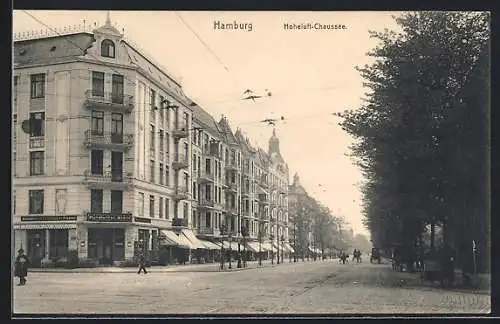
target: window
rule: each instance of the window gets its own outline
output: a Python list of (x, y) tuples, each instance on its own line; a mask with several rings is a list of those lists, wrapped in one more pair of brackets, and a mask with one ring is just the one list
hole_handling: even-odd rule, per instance
[(155, 201), (154, 201), (155, 199), (153, 195), (150, 195), (150, 201), (149, 210), (150, 218), (154, 218), (155, 210), (154, 211), (155, 205)]
[(188, 218), (188, 214), (189, 216), (188, 211), (189, 211), (188, 206), (189, 206), (188, 203), (184, 202), (183, 207), (183, 217), (186, 221)]
[(111, 212), (114, 213), (120, 213), (121, 215), (123, 208), (123, 192), (118, 190), (112, 190), (111, 193)]
[(113, 143), (123, 143), (123, 114), (117, 113), (112, 113), (111, 124), (111, 139)]
[(205, 169), (207, 174), (210, 174), (211, 172), (211, 161), (208, 157), (205, 162), (206, 162)]
[(164, 132), (165, 131), (161, 130), (159, 132), (159, 144), (160, 160), (163, 160), (164, 148)]
[(111, 153), (111, 180), (119, 182), (123, 181), (123, 152), (113, 151)]
[(152, 160), (150, 162), (150, 182), (153, 183), (155, 182), (155, 162), (156, 161)]
[(18, 82), (19, 76), (14, 76), (13, 92), (14, 110), (15, 111), (17, 111), (17, 104), (16, 106), (18, 95)]
[(45, 96), (45, 74), (33, 74), (35, 75), (31, 75), (31, 99), (44, 98)]
[(139, 192), (138, 203), (138, 215), (140, 216), (144, 216), (144, 200), (145, 198), (144, 193)]
[(184, 180), (184, 184), (186, 191), (188, 188), (189, 182), (189, 178), (187, 173), (185, 173), (183, 174)]
[(164, 183), (164, 168), (163, 163), (159, 163), (159, 184), (163, 185)]
[(184, 145), (184, 156), (187, 160), (189, 158), (188, 147), (188, 143), (185, 142)]
[(163, 96), (159, 96), (160, 106), (159, 113), (160, 123), (162, 124), (164, 123), (165, 113), (165, 100)]
[(104, 74), (103, 72), (99, 72), (93, 71), (92, 74), (92, 96), (103, 97), (104, 97)]
[(13, 130), (12, 132), (13, 136), (12, 149), (15, 150), (16, 150), (16, 146), (17, 132), (17, 113), (13, 114)]
[(182, 127), (186, 129), (186, 131), (189, 127), (188, 122), (188, 115), (185, 111), (183, 114), (183, 126), (182, 124), (181, 129)]
[(155, 103), (156, 98), (156, 94), (155, 90), (151, 89), (150, 92), (150, 121), (151, 123), (155, 123), (156, 121), (156, 101)]
[(192, 189), (193, 199), (196, 200), (197, 198), (197, 194), (196, 183), (194, 180), (192, 184)]
[(150, 149), (154, 157), (155, 147), (155, 127), (152, 125), (150, 125)]
[(164, 218), (164, 205), (163, 201), (164, 199), (163, 197), (159, 197), (159, 217), (160, 219)]
[(91, 114), (91, 129), (92, 135), (103, 136), (104, 132), (104, 112), (98, 111), (92, 111)]
[(122, 104), (124, 103), (124, 78), (122, 75), (114, 74), (112, 76), (112, 87), (111, 98), (113, 103)]
[(30, 113), (30, 136), (33, 137), (39, 137), (44, 136), (45, 117), (45, 113), (43, 112), (38, 112), (36, 113)]
[(165, 185), (168, 186), (169, 186), (170, 182), (169, 173), (169, 167), (167, 164), (165, 167)]
[(211, 186), (208, 184), (206, 184), (205, 187), (205, 196), (206, 200), (210, 201), (211, 199)]
[(91, 171), (92, 175), (103, 175), (103, 151), (101, 150), (91, 150)]
[(31, 176), (36, 175), (43, 175), (44, 173), (44, 151), (34, 151), (30, 152), (30, 174)]
[(106, 39), (101, 42), (101, 56), (111, 58), (115, 58), (115, 47), (114, 42), (108, 39)]
[(211, 226), (211, 217), (210, 212), (206, 212), (205, 217), (206, 217), (205, 222), (207, 228), (210, 228)]
[(92, 189), (91, 192), (91, 213), (102, 213), (103, 211), (103, 190), (101, 189)]
[(165, 136), (165, 151), (168, 155), (169, 151), (170, 138), (168, 133), (166, 133)]
[(170, 202), (169, 204), (170, 200), (167, 198), (165, 198), (165, 219), (169, 219), (170, 213), (169, 215), (170, 211)]
[(29, 213), (32, 214), (43, 214), (44, 210), (44, 190), (29, 190)]

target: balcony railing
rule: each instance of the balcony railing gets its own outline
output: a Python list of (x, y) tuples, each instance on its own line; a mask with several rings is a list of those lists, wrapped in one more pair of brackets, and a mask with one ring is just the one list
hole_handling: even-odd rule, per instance
[(186, 218), (173, 218), (171, 224), (174, 227), (188, 227), (188, 219)]
[(213, 182), (214, 180), (214, 174), (212, 173), (204, 172), (200, 172), (199, 177), (199, 181), (202, 182)]
[(183, 124), (179, 124), (171, 131), (173, 136), (173, 137), (178, 139), (188, 137), (189, 133), (187, 127), (187, 125)]
[(123, 170), (115, 171), (107, 171), (102, 173), (94, 172), (94, 173), (87, 169), (84, 173), (84, 182), (90, 187), (94, 187), (107, 188), (111, 187), (124, 188), (128, 187), (132, 182), (132, 173), (121, 171)]
[(236, 163), (236, 160), (233, 160), (229, 159), (227, 160), (226, 160), (225, 164), (225, 168), (230, 170), (234, 170), (238, 169), (238, 167)]
[(201, 207), (209, 208), (213, 208), (215, 206), (215, 202), (213, 200), (205, 199), (201, 199), (198, 205)]
[(110, 109), (116, 111), (118, 111), (130, 113), (135, 105), (134, 97), (131, 95), (120, 94), (111, 92), (105, 92), (98, 90), (87, 90), (85, 94), (85, 99), (84, 106), (89, 109), (95, 108)]
[(220, 233), (219, 229), (216, 229), (212, 227), (201, 227), (197, 229), (198, 234), (207, 235), (213, 235), (218, 236)]
[(238, 186), (237, 183), (233, 182), (226, 182), (225, 187), (226, 190), (229, 190), (235, 192), (238, 190)]
[(227, 205), (226, 204), (225, 208), (227, 212), (233, 214), (237, 214), (238, 212), (237, 208), (235, 206)]
[(172, 166), (175, 170), (184, 169), (188, 167), (188, 161), (186, 156), (182, 154), (175, 154), (175, 158), (173, 162), (172, 161)]
[(189, 199), (189, 192), (186, 187), (182, 186), (180, 186), (176, 188), (174, 195), (174, 199), (179, 200), (184, 200)]
[(125, 134), (119, 133), (98, 131), (89, 129), (85, 131), (85, 138), (84, 142), (85, 146), (89, 148), (98, 147), (103, 148), (122, 149), (126, 150), (131, 148), (133, 144), (133, 134)]
[(38, 136), (34, 137), (30, 137), (29, 141), (29, 145), (30, 149), (40, 148), (44, 148), (45, 141), (45, 137), (43, 136)]

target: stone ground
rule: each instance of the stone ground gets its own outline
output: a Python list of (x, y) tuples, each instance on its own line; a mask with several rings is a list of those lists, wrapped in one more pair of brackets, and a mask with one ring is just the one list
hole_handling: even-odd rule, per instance
[(148, 314), (257, 314), (261, 315), (272, 314), (351, 314), (364, 313), (400, 314), (409, 313), (489, 313), (491, 308), (489, 291), (468, 291), (446, 290), (419, 283), (415, 275), (393, 272), (388, 264), (353, 263), (342, 265), (336, 260), (291, 263), (287, 261), (282, 265), (259, 268), (255, 267), (242, 271), (225, 272), (175, 271), (162, 271), (152, 268), (147, 275), (123, 271), (106, 273), (88, 272), (61, 272), (57, 273), (43, 272), (29, 273), (27, 286), (13, 286), (13, 314)]

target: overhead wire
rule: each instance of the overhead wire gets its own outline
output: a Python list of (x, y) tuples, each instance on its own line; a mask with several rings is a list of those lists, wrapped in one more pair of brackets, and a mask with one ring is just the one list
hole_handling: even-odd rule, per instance
[[(227, 66), (215, 53), (208, 45), (196, 32), (178, 12), (175, 12), (178, 17), (206, 48), (218, 61), (224, 68), (228, 73), (230, 72)], [(42, 21), (24, 9), (23, 12), (32, 18), (32, 19), (59, 35), (62, 36), (57, 30), (46, 24)], [(135, 108), (134, 111), (139, 112), (144, 112), (142, 111), (150, 112), (154, 110), (157, 111), (161, 109), (165, 109), (165, 107), (154, 107), (150, 108), (143, 109), (139, 108)], [(75, 96), (60, 94), (52, 94), (48, 93), (48, 95), (56, 96), (60, 96), (83, 99), (89, 99), (85, 96)], [(338, 88), (340, 86), (327, 86), (322, 88), (311, 89), (310, 91), (326, 90), (330, 90)], [(220, 103), (241, 102), (241, 99), (231, 99), (233, 100), (213, 101), (213, 103)], [(63, 39), (72, 44), (83, 51), (86, 51), (77, 44), (69, 39), (65, 38)], [(123, 75), (123, 78), (135, 84), (136, 80), (132, 80)], [(150, 104), (145, 102), (134, 102), (135, 105), (139, 105)], [(248, 125), (253, 124), (253, 122), (246, 122), (238, 124), (242, 125)], [(87, 54), (95, 59), (99, 60), (99, 58), (90, 53)], [(113, 72), (120, 74), (121, 72), (112, 69)], [(298, 93), (295, 91), (291, 91), (288, 93), (294, 94)], [(19, 93), (23, 93), (23, 91), (16, 90)], [(254, 123), (256, 124), (261, 123), (260, 121)], [(273, 93), (273, 97), (275, 97), (275, 93)], [(83, 69), (79, 70), (88, 71)], [(305, 93), (302, 90), (301, 93)], [(205, 102), (205, 100), (200, 100)]]

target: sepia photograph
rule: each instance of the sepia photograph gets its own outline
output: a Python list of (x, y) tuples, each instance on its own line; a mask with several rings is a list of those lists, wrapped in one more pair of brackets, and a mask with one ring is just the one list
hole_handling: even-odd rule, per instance
[(483, 315), (491, 313), (490, 132), (490, 12), (461, 11), (235, 11), (13, 10), (12, 16), (11, 227), (11, 317), (146, 316), (282, 316), (319, 315), (328, 316)]

